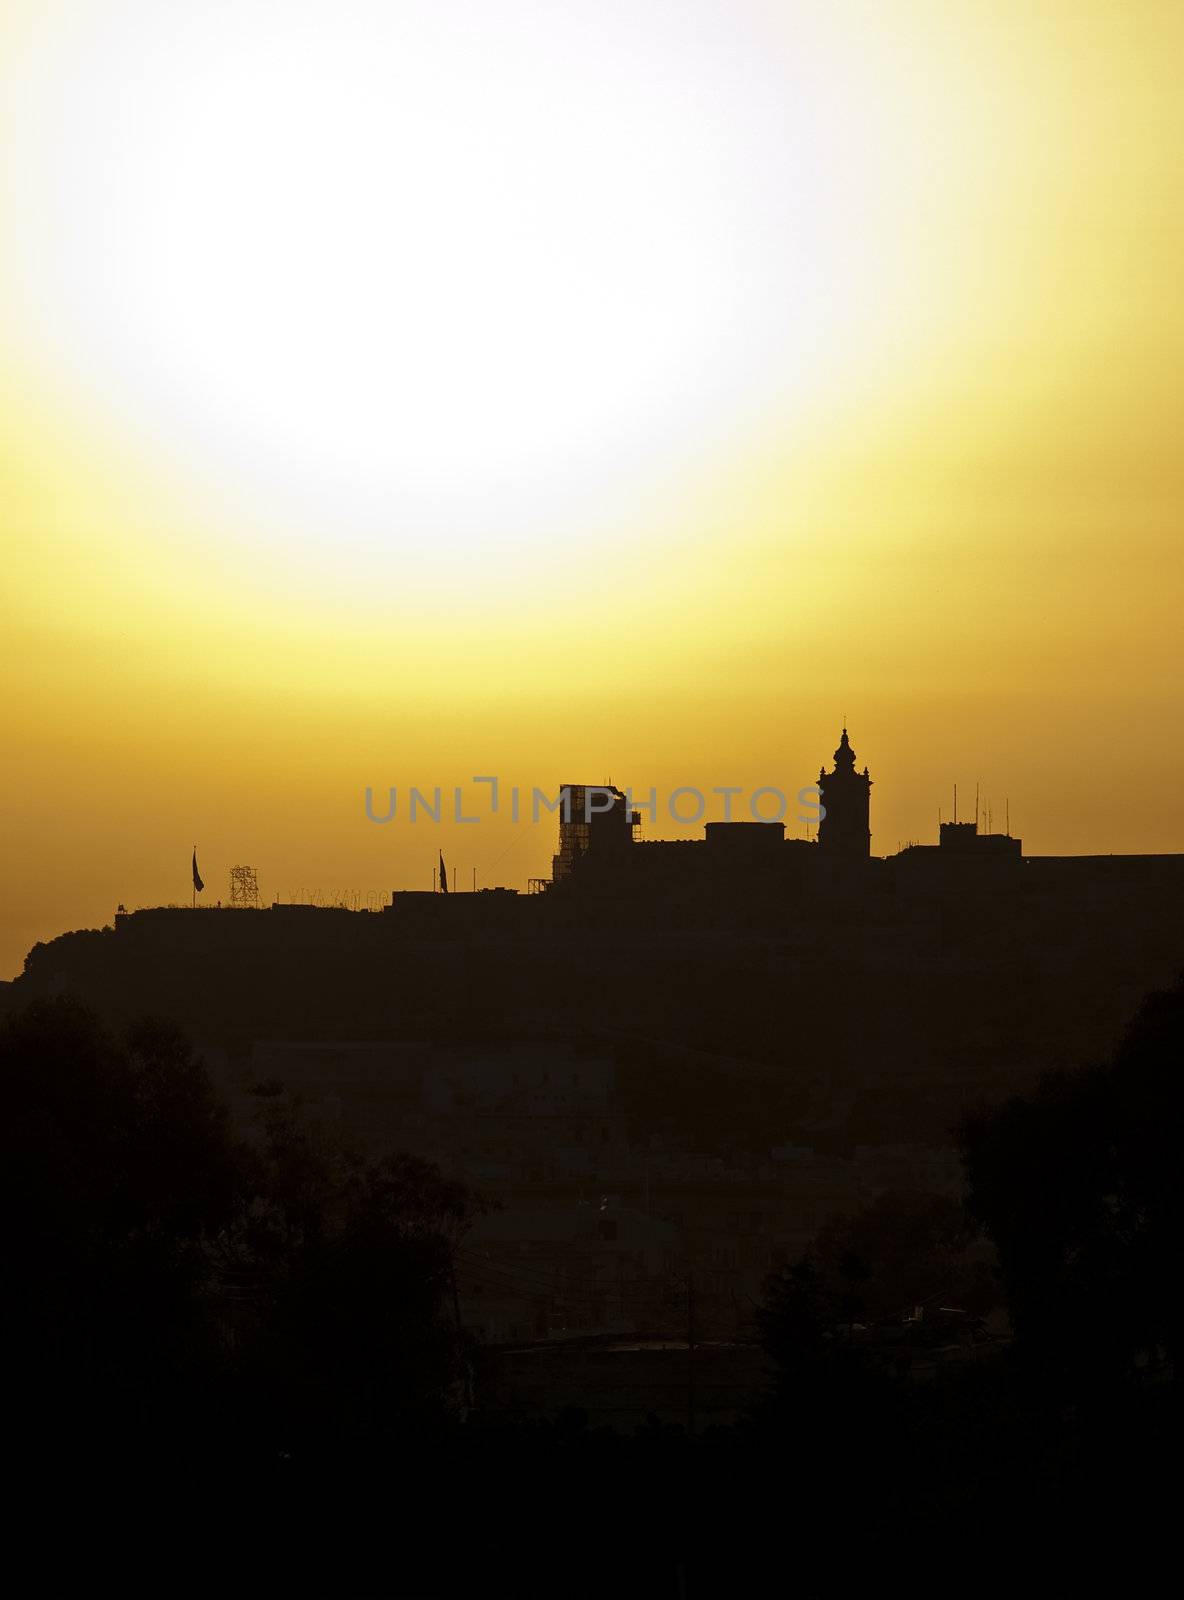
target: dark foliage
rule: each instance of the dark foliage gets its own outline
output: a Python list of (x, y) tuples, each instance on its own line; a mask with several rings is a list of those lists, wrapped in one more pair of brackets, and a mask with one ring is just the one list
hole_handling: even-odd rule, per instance
[[(1160, 1461), (1176, 1440), (1174, 1361), (1178, 1336), (1170, 1269), (1180, 1224), (1176, 1150), (1184, 988), (1148, 1000), (1113, 1061), (976, 1116), (964, 1132), (971, 1205), (900, 1193), (823, 1230), (809, 1258), (771, 1281), (760, 1322), (779, 1380), (745, 1425), (698, 1434), (653, 1423), (632, 1439), (591, 1429), (576, 1411), (543, 1425), (454, 1425), (466, 1403), (466, 1354), (451, 1317), (452, 1251), (472, 1216), (473, 1198), (417, 1160), (360, 1161), (338, 1148), (282, 1095), (258, 1086), (258, 1137), (237, 1143), (182, 1035), (168, 1024), (139, 1024), (118, 1040), (71, 1002), (43, 1003), (11, 1018), (0, 1037), (4, 1160), (15, 1409), (39, 1455), (9, 1428), (8, 1452), (67, 1537), (38, 1542), (39, 1588), (63, 1587), (83, 1572), (117, 1571), (123, 1592), (564, 1596), (860, 1592), (871, 1584), (940, 1582), (965, 1595), (1149, 1586), (1155, 1570), (1154, 1536), (1174, 1511)], [(934, 1341), (965, 1353), (983, 1311), (1005, 1296), (1015, 1342), (916, 1376)]]
[(1181, 1187), (1178, 1136), (1184, 1099), (1184, 980), (1146, 999), (1114, 1057), (1105, 1066), (1047, 1078), (1036, 1093), (969, 1118), (963, 1134), (971, 1213), (995, 1243), (1016, 1337), (1016, 1357), (1060, 1401), (1078, 1405), (1108, 1404), (1127, 1386), (1167, 1380), (1179, 1355), (1180, 1324), (1173, 1266), (1181, 1235)]
[(40, 1001), (10, 1017), (0, 1034), (0, 1088), (6, 1108), (0, 1158), (8, 1193), (2, 1216), (11, 1292), (7, 1330), (10, 1367), (20, 1378), (9, 1422), (31, 1447), (70, 1457), (103, 1454), (134, 1460), (186, 1457), (208, 1450), (244, 1450), (258, 1460), (318, 1447), (327, 1437), (356, 1439), (446, 1420), (464, 1396), (465, 1358), (451, 1314), (452, 1250), (474, 1211), (472, 1197), (424, 1163), (398, 1156), (367, 1164), (330, 1144), (281, 1097), (262, 1095), (259, 1139), (240, 1143), (180, 1029), (165, 1021), (139, 1021), (118, 1039), (77, 1002)]

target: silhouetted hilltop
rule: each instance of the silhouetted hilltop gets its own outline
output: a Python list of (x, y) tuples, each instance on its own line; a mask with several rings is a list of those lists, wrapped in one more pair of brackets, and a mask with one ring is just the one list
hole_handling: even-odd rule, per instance
[(790, 895), (779, 882), (697, 899), (622, 892), (618, 873), (579, 870), (545, 896), (396, 895), (383, 913), (282, 905), (263, 910), (164, 908), (119, 915), (111, 928), (70, 933), (33, 949), (12, 991), (17, 999), (68, 989), (117, 1020), (151, 1011), (179, 1018), (202, 1043), (279, 1039), (508, 1039), (572, 1034), (723, 1058), (773, 1068), (814, 1120), (850, 1126), (851, 1135), (938, 1136), (968, 1103), (1021, 1087), (1048, 1067), (1094, 1059), (1111, 1047), (1144, 991), (1170, 980), (1184, 963), (1179, 891), (1183, 858), (1088, 858), (1078, 861), (1015, 862), (1016, 871), (971, 882), (919, 872), (899, 857), (804, 875)]

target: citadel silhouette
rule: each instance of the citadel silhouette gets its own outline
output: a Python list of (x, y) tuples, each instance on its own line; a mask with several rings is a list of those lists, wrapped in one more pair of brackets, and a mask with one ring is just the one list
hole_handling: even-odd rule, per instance
[[(163, 906), (115, 913), (115, 949), (156, 961), (169, 950), (216, 956), (230, 952), (267, 959), (288, 953), (377, 948), (386, 940), (545, 940), (560, 932), (570, 942), (627, 919), (629, 930), (744, 931), (791, 939), (799, 951), (827, 952), (831, 964), (863, 961), (875, 939), (883, 956), (937, 959), (948, 946), (994, 940), (997, 949), (1047, 954), (1080, 943), (1083, 928), (1101, 929), (1118, 950), (1130, 940), (1152, 949), (1178, 926), (1184, 855), (1029, 856), (1011, 833), (981, 832), (977, 812), (974, 821), (940, 821), (937, 844), (911, 844), (889, 856), (871, 855), (871, 775), (860, 771), (845, 725), (829, 770), (818, 774), (822, 813), (816, 839), (786, 838), (783, 822), (713, 821), (698, 840), (639, 840), (640, 815), (613, 785), (566, 784), (550, 880), (532, 880), (529, 894), (503, 887), (447, 894), (397, 888), (381, 912), (275, 901), (268, 909), (240, 892), (214, 907)], [(68, 950), (72, 962), (98, 934), (74, 934), (34, 947), (26, 961), (26, 977), (41, 981)], [(843, 927), (842, 948), (833, 942), (837, 924)]]
[[(867, 768), (857, 771), (855, 754), (844, 725), (831, 772), (822, 769), (817, 780), (822, 812), (816, 840), (786, 839), (784, 822), (720, 821), (706, 823), (703, 841), (637, 841), (634, 836), (641, 814), (629, 808), (628, 795), (613, 786), (562, 785), (568, 804), (560, 822), (559, 850), (553, 858), (550, 887), (570, 886), (623, 896), (648, 891), (680, 904), (698, 891), (708, 893), (717, 908), (729, 885), (738, 909), (770, 879), (782, 886), (832, 880), (842, 867), (871, 868), (870, 791), (873, 783)], [(938, 870), (948, 884), (967, 883), (985, 865), (995, 869), (1022, 859), (1022, 842), (1007, 834), (979, 833), (977, 816), (973, 823), (941, 823), (938, 847), (910, 846), (894, 859), (907, 862), (906, 873)]]

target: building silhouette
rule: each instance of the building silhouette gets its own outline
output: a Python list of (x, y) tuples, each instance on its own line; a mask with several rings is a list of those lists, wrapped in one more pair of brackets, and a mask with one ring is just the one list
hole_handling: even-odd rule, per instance
[[(292, 962), (343, 960), (357, 1006), (380, 1005), (361, 978), (371, 954), (390, 978), (381, 953), (386, 940), (408, 941), (407, 973), (435, 959), (426, 952), (470, 939), (480, 942), (484, 956), (534, 940), (572, 948), (626, 922), (638, 937), (743, 934), (787, 940), (801, 960), (822, 961), (828, 973), (858, 962), (924, 964), (976, 940), (993, 953), (1022, 951), (1042, 965), (1101, 917), (1109, 935), (1119, 926), (1142, 948), (1178, 950), (1178, 908), (1184, 887), (1184, 855), (1030, 856), (1019, 838), (980, 829), (979, 821), (941, 823), (936, 843), (912, 843), (890, 855), (871, 855), (870, 772), (860, 770), (845, 726), (830, 770), (819, 773), (822, 816), (816, 839), (788, 838), (784, 822), (708, 821), (699, 838), (637, 839), (640, 817), (626, 791), (609, 784), (564, 784), (557, 807), (558, 839), (550, 879), (532, 880), (530, 894), (490, 887), (456, 897), (398, 888), (378, 915), (332, 906), (274, 904), (266, 908), (168, 906), (116, 912), (111, 930), (69, 934), (29, 952), (25, 975), (51, 987), (89, 970), (99, 992), (123, 989), (128, 972), (168, 972), (171, 986), (185, 990), (198, 956), (245, 962), (255, 976), (241, 980), (249, 991), (268, 966), (279, 981)], [(455, 978), (467, 990), (479, 985), (473, 968)]]
[(552, 882), (559, 882), (569, 877), (587, 855), (593, 855), (600, 864), (607, 859), (617, 859), (634, 841), (634, 830), (640, 822), (640, 813), (629, 810), (626, 794), (611, 785), (563, 784), (561, 790), (558, 852), (552, 857)]
[(819, 785), (823, 813), (819, 828), (818, 844), (828, 855), (867, 859), (871, 853), (870, 812), (870, 790), (872, 783), (866, 766), (861, 774), (855, 767), (856, 757), (844, 725), (838, 747), (834, 753), (834, 770), (828, 774), (824, 769), (820, 770)]

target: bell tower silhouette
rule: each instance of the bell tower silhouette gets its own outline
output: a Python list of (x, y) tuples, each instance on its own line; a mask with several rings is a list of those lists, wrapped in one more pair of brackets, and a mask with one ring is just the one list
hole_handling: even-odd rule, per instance
[(872, 783), (867, 768), (861, 773), (855, 770), (855, 754), (849, 742), (847, 730), (844, 725), (839, 745), (834, 754), (834, 770), (828, 774), (824, 769), (820, 772), (819, 787), (825, 813), (820, 823), (818, 837), (819, 847), (834, 856), (865, 858), (870, 857), (870, 790)]

